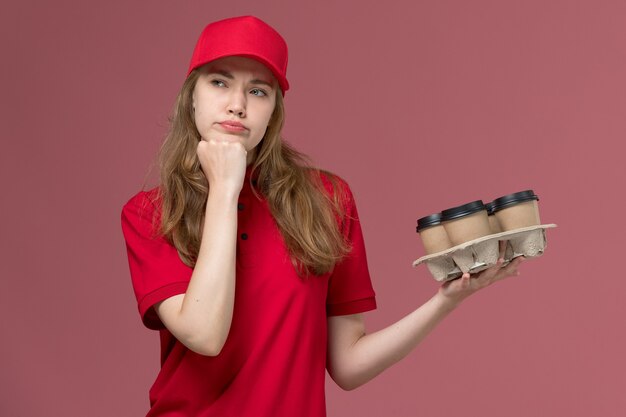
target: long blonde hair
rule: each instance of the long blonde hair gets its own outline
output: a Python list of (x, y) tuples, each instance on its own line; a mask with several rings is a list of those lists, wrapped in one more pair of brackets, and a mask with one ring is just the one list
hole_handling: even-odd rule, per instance
[[(272, 214), (282, 235), (294, 266), (301, 276), (310, 274), (321, 275), (332, 271), (335, 264), (349, 252), (350, 248), (342, 232), (338, 219), (343, 219), (342, 201), (345, 193), (331, 173), (324, 172), (334, 190), (331, 197), (325, 190), (320, 177), (321, 172), (310, 167), (307, 158), (283, 141), (280, 136), (284, 121), (284, 106), (281, 92), (277, 91), (275, 108), (264, 136), (257, 148), (256, 158), (252, 166), (252, 173), (258, 173), (256, 195), (267, 199)], [(159, 153), (161, 216), (160, 231), (176, 248), (182, 261), (190, 267), (194, 266), (199, 250), (209, 185), (196, 155), (197, 144), (201, 139), (194, 121), (192, 105), (192, 93), (201, 72), (196, 68), (186, 79), (177, 98), (170, 121), (170, 129)]]

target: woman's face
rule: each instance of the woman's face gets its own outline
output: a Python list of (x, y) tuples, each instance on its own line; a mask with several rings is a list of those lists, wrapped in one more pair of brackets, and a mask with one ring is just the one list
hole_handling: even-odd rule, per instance
[(275, 107), (277, 87), (277, 82), (269, 69), (255, 60), (243, 57), (226, 57), (211, 62), (203, 67), (193, 92), (193, 100), (195, 124), (203, 140), (213, 139), (241, 142), (248, 152), (248, 164), (254, 157), (254, 152), (250, 152), (259, 144), (264, 135)]

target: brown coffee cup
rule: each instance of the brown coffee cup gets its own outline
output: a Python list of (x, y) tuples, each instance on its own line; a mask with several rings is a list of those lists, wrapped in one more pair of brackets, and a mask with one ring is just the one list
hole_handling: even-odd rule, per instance
[(445, 229), (441, 223), (441, 213), (438, 213), (420, 218), (417, 222), (417, 226), (416, 230), (419, 234), (426, 253), (428, 255), (440, 252), (448, 249), (452, 247), (451, 243)]
[(472, 240), (491, 234), (487, 211), (482, 201), (479, 200), (442, 211), (441, 216), (441, 221), (453, 246), (459, 245)]
[[(503, 231), (511, 231), (523, 228), (541, 225), (540, 220), (538, 204), (539, 197), (534, 194), (533, 190), (527, 190), (500, 197), (492, 202), (495, 216), (502, 227)], [(541, 229), (533, 230), (513, 236), (508, 240), (513, 252), (512, 258), (519, 256), (532, 257), (539, 256), (543, 253), (546, 244), (544, 232)]]
[(495, 215), (493, 208), (493, 202), (489, 203), (485, 204), (486, 210), (487, 208), (489, 224), (490, 224), (491, 234), (495, 234), (500, 233), (503, 231), (501, 226), (496, 216)]
[(494, 214), (503, 231), (509, 231), (531, 226), (540, 225), (540, 221), (538, 203), (538, 196), (531, 190), (527, 190), (500, 197), (492, 202)]

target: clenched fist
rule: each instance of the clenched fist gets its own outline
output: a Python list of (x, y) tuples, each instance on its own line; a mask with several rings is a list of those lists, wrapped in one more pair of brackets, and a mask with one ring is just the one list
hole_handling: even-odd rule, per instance
[(203, 139), (198, 143), (197, 150), (197, 155), (204, 173), (208, 181), (211, 188), (217, 188), (227, 191), (239, 193), (242, 188), (245, 175), (247, 152), (242, 143), (236, 140), (229, 138), (215, 138)]

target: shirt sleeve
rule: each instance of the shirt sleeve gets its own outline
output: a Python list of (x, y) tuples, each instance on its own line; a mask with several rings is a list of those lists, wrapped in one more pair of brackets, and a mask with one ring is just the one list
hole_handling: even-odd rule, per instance
[(164, 327), (152, 305), (175, 295), (186, 292), (193, 270), (181, 261), (174, 246), (168, 243), (163, 236), (159, 235), (157, 226), (159, 221), (155, 216), (156, 208), (153, 190), (148, 192), (142, 191), (129, 200), (122, 209), (121, 218), (122, 229), (126, 244), (131, 278), (138, 305), (140, 315), (145, 326), (151, 329), (162, 329)]
[(327, 298), (327, 316), (333, 316), (354, 314), (376, 309), (375, 291), (374, 292), (368, 267), (363, 236), (356, 206), (353, 196), (347, 184), (341, 180), (339, 189), (344, 196), (344, 217), (342, 223), (342, 232), (351, 246), (351, 250), (344, 259), (337, 263), (330, 277)]

